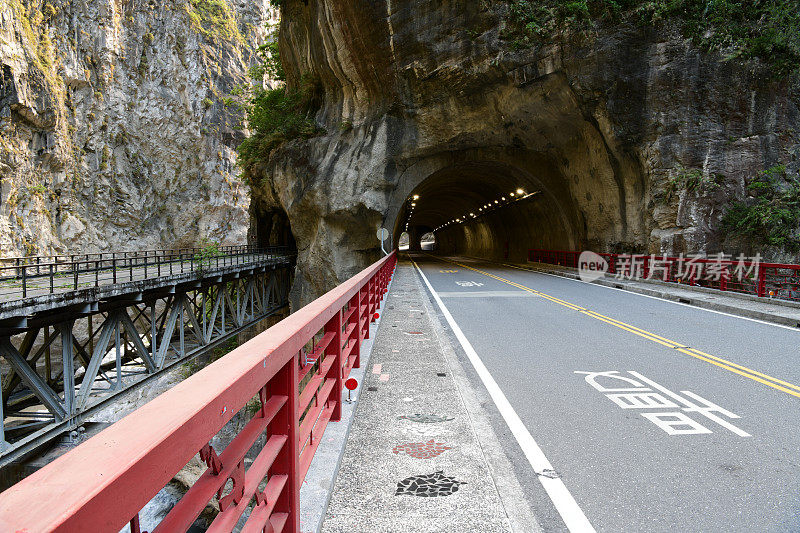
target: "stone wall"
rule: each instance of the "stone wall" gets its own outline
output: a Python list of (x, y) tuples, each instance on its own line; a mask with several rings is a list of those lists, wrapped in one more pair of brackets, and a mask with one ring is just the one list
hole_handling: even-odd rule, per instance
[(67, 0), (0, 0), (0, 256), (187, 246), (209, 239), (228, 244), (244, 244), (247, 239), (249, 194), (235, 165), (235, 148), (242, 135), (240, 108), (225, 105), (225, 96), (249, 83), (248, 68), (256, 62), (255, 49), (265, 40), (268, 22), (277, 23), (278, 12), (265, 0), (252, 2), (223, 0), (87, 0), (79, 3)]

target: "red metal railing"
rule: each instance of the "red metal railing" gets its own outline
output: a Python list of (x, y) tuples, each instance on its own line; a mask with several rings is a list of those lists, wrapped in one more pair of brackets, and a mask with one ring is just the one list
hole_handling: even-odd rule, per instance
[[(139, 533), (139, 512), (197, 453), (208, 467), (158, 525), (153, 532), (186, 531), (215, 497), (220, 509), (208, 531), (231, 531), (248, 507), (252, 508), (242, 532), (299, 531), (299, 490), (328, 422), (341, 419), (342, 380), (359, 364), (360, 349), (388, 287), (396, 262), (393, 253), (168, 391), (52, 463), (0, 494), (0, 531), (117, 532), (130, 522), (132, 532)], [(209, 442), (234, 415), (254, 411), (248, 422), (219, 455)], [(265, 443), (247, 469), (244, 458), (263, 436)]]
[[(800, 265), (793, 264), (767, 263), (756, 261), (714, 257), (704, 258), (685, 256), (678, 257), (634, 254), (619, 254), (599, 253), (609, 264), (608, 273), (631, 279), (653, 279), (740, 293), (796, 301), (800, 301)], [(581, 252), (546, 250), (529, 250), (529, 261), (578, 268), (578, 263)]]

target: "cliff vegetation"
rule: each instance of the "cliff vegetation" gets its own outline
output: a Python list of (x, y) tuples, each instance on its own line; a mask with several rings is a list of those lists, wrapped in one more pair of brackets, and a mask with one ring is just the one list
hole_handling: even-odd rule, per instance
[(733, 203), (723, 219), (723, 227), (732, 236), (741, 240), (750, 250), (758, 250), (766, 246), (776, 247), (791, 253), (800, 252), (800, 174), (788, 172), (786, 166), (778, 165), (760, 173), (747, 186), (747, 199)]
[(795, 0), (533, 0), (511, 0), (509, 14), (511, 30), (507, 36), (515, 48), (529, 46), (554, 32), (567, 27), (586, 29), (596, 22), (613, 22), (628, 21), (647, 26), (652, 26), (670, 18), (679, 20), (684, 34), (705, 50), (722, 52), (729, 58), (759, 58), (770, 64), (778, 75), (796, 74), (800, 68), (800, 4)]
[[(243, 168), (246, 180), (251, 178), (255, 170), (268, 161), (271, 151), (287, 141), (302, 138), (309, 138), (322, 132), (314, 120), (314, 115), (321, 105), (322, 89), (319, 79), (310, 74), (302, 75), (297, 87), (290, 87), (285, 82), (285, 73), (282, 66), (276, 37), (260, 47), (261, 64), (250, 70), (254, 80), (254, 90), (245, 101), (244, 106), (246, 111), (247, 125), (252, 134), (238, 146), (239, 165)], [(266, 87), (262, 80), (266, 78), (284, 82), (273, 88)]]

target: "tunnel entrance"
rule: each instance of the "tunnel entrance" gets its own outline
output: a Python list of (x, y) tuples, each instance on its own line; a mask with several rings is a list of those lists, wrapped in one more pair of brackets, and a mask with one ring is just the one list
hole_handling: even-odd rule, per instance
[[(572, 250), (591, 248), (605, 250), (623, 240), (627, 227), (624, 193), (613, 170), (609, 168), (589, 169), (576, 175), (565, 175), (564, 162), (556, 162), (549, 154), (533, 154), (529, 152), (513, 157), (471, 160), (468, 155), (457, 157), (451, 155), (450, 163), (428, 173), (411, 176), (397, 188), (389, 216), (394, 213), (394, 230), (396, 238), (406, 231), (409, 235), (409, 250), (422, 250), (422, 238), (426, 235), (425, 246), (444, 254), (462, 255), (497, 260), (525, 262), (531, 249)], [(454, 164), (451, 159), (461, 159)]]
[(254, 214), (254, 223), (250, 225), (254, 230), (255, 234), (251, 240), (255, 240), (255, 244), (260, 248), (276, 246), (284, 246), (293, 251), (297, 249), (296, 241), (292, 231), (288, 216), (285, 212), (279, 209), (266, 209)]
[(404, 231), (400, 236), (398, 240), (398, 249), (401, 251), (406, 251), (409, 249), (410, 241), (410, 237), (409, 233)]
[(429, 232), (421, 236), (420, 244), (421, 250), (426, 251), (435, 251), (436, 247), (436, 237), (434, 232)]

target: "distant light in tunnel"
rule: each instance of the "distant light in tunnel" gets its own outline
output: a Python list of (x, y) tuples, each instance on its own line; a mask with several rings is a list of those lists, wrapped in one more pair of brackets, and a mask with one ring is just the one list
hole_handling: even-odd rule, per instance
[(494, 203), (497, 204), (500, 202), (497, 200), (496, 199)]
[(520, 195), (524, 194), (524, 190), (520, 188), (518, 188), (516, 192)]
[(415, 201), (420, 199), (420, 195), (414, 195), (413, 197), (413, 201), (414, 199)]
[(411, 208), (416, 207), (416, 203), (412, 203), (411, 205), (413, 207)]
[(501, 199), (502, 201), (506, 201), (506, 197), (502, 197)]
[(513, 193), (512, 191), (510, 194), (511, 197), (514, 197), (515, 195), (514, 191)]

